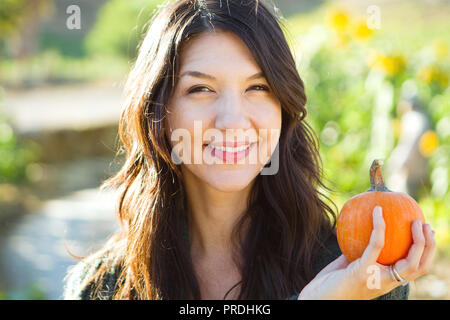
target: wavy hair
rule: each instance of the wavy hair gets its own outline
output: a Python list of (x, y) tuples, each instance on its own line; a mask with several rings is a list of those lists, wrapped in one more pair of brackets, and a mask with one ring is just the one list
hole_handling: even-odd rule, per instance
[[(189, 241), (184, 237), (188, 212), (184, 185), (180, 167), (172, 162), (170, 142), (165, 133), (166, 106), (176, 87), (179, 68), (179, 54), (183, 44), (204, 32), (211, 32), (217, 29), (235, 32), (246, 44), (282, 106), (282, 126), (279, 141), (279, 171), (273, 175), (258, 175), (250, 193), (246, 211), (234, 228), (235, 249), (242, 253), (243, 260), (240, 265), (241, 280), (224, 295), (240, 284), (238, 299), (283, 299), (298, 293), (313, 277), (313, 263), (326, 238), (333, 232), (336, 224), (336, 214), (326, 201), (337, 207), (322, 191), (333, 191), (324, 184), (317, 136), (305, 120), (307, 114), (304, 84), (298, 73), (294, 59), (282, 29), (282, 21), (269, 4), (253, 0), (176, 0), (168, 3), (159, 9), (150, 21), (149, 27), (140, 45), (138, 56), (125, 86), (126, 99), (119, 126), (119, 135), (127, 158), (120, 171), (106, 182), (105, 186), (116, 188), (119, 192), (117, 211), (122, 230), (110, 240), (105, 248), (114, 248), (115, 261), (120, 265), (120, 273), (113, 299), (202, 299), (190, 255)], [(99, 287), (111, 266), (106, 260), (91, 280)]]

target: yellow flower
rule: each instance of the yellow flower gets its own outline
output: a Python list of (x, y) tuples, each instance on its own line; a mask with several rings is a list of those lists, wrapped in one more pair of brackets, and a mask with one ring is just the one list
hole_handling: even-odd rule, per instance
[(429, 83), (431, 83), (435, 77), (437, 70), (435, 66), (427, 66), (425, 67), (424, 67), (418, 71), (417, 76), (419, 79), (428, 84)]
[(403, 71), (405, 67), (405, 60), (400, 56), (386, 56), (382, 61), (382, 66), (386, 74), (391, 75), (395, 75)]
[(444, 72), (438, 69), (438, 67), (434, 65), (430, 65), (425, 67), (424, 67), (418, 71), (417, 76), (420, 80), (428, 84), (434, 81), (438, 83), (445, 88), (448, 84), (448, 75)]
[(338, 32), (342, 32), (345, 31), (349, 24), (350, 18), (349, 19), (349, 14), (343, 9), (337, 8), (328, 13), (326, 17), (327, 23), (331, 28)]
[(396, 55), (385, 55), (377, 51), (372, 51), (369, 55), (368, 62), (370, 67), (378, 71), (392, 76), (401, 73), (405, 68), (406, 64), (405, 60), (402, 56)]
[(431, 130), (427, 130), (421, 137), (419, 141), (419, 150), (421, 154), (425, 157), (429, 157), (434, 154), (438, 146), (438, 138), (437, 134), (433, 131)]
[(434, 51), (437, 58), (439, 59), (444, 58), (447, 54), (447, 46), (445, 42), (443, 40), (439, 39), (440, 40), (435, 40), (432, 45), (433, 51)]
[(353, 35), (355, 39), (362, 41), (365, 41), (371, 37), (373, 33), (373, 30), (369, 28), (364, 20), (362, 20), (355, 24), (354, 25), (352, 32)]
[(439, 72), (438, 77), (437, 75), (436, 82), (437, 82), (443, 87), (447, 87), (449, 82), (449, 79), (447, 74), (443, 72)]

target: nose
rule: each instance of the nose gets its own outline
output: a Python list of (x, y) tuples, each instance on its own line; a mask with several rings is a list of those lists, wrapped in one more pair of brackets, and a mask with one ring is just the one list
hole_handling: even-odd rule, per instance
[(239, 98), (229, 95), (226, 97), (224, 97), (220, 104), (215, 121), (215, 128), (223, 130), (230, 129), (241, 129), (246, 130), (251, 128), (251, 123), (245, 111), (245, 105)]

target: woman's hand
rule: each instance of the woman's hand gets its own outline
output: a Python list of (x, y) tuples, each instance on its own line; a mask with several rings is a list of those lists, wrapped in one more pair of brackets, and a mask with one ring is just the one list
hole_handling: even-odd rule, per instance
[[(374, 228), (372, 232), (369, 244), (361, 257), (351, 263), (342, 255), (329, 264), (322, 270), (315, 277), (300, 293), (298, 299), (352, 299), (356, 300), (373, 299), (389, 292), (401, 284), (393, 279), (390, 274), (389, 267), (375, 262), (384, 246), (385, 234), (385, 224), (380, 206), (376, 206), (373, 212), (373, 222)], [(413, 243), (406, 258), (396, 261), (395, 267), (401, 277), (407, 281), (413, 280), (429, 272), (435, 251), (434, 233), (429, 224), (422, 225), (422, 221), (418, 220), (412, 223), (412, 229)]]

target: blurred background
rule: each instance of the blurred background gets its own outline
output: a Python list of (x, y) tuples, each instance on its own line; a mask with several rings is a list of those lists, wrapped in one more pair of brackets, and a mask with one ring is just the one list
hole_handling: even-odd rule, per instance
[[(67, 249), (75, 255), (84, 256), (99, 248), (118, 227), (114, 213), (114, 195), (97, 189), (101, 182), (117, 170), (123, 159), (117, 155), (117, 126), (126, 74), (133, 62), (145, 23), (162, 2), (154, 0), (0, 0), (0, 299), (61, 299), (65, 272), (78, 261), (67, 253)], [(409, 193), (418, 201), (427, 220), (436, 232), (438, 251), (432, 271), (411, 284), (411, 299), (450, 299), (450, 192), (449, 188), (450, 150), (450, 0), (336, 0), (273, 0), (284, 18), (285, 32), (295, 55), (300, 74), (305, 82), (308, 99), (308, 121), (319, 135), (327, 185), (339, 191), (330, 195), (340, 209), (345, 201), (369, 188), (369, 168), (373, 158), (385, 159), (383, 170), (388, 189)]]

